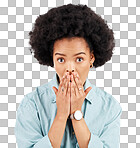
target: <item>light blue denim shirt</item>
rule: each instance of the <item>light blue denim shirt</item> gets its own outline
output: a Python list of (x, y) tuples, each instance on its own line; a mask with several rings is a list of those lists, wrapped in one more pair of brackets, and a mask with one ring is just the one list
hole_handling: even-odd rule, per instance
[[(59, 85), (56, 72), (51, 81), (40, 86), (36, 88), (33, 92), (26, 94), (20, 103), (19, 108), (18, 106), (16, 117), (16, 121), (14, 131), (18, 148), (52, 148), (50, 140), (48, 136), (48, 133), (55, 118), (57, 111), (56, 96), (52, 88), (54, 85), (58, 89)], [(90, 142), (89, 140), (88, 148), (119, 148), (120, 144), (120, 118), (122, 111), (122, 109), (119, 103), (113, 96), (101, 89), (90, 83), (87, 77), (84, 87), (84, 90), (91, 86), (92, 88), (87, 95), (83, 103), (81, 110), (83, 114), (84, 119), (91, 133)], [(79, 145), (75, 135), (71, 120), (68, 117), (63, 137), (61, 144), (61, 148), (79, 148)]]

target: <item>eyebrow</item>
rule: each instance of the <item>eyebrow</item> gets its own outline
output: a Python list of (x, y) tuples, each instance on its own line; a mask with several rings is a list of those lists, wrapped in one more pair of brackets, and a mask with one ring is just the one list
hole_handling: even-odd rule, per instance
[[(59, 53), (55, 53), (55, 55), (67, 56), (65, 54)], [(85, 55), (87, 54), (83, 52), (79, 52), (81, 53), (78, 53), (72, 56), (75, 56), (81, 54), (85, 54)]]

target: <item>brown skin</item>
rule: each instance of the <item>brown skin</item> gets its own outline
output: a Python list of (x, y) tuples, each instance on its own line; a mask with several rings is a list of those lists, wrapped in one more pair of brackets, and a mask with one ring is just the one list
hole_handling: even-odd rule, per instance
[[(93, 53), (90, 54), (90, 50), (87, 43), (84, 38), (80, 37), (74, 37), (70, 39), (66, 38), (64, 38), (60, 40), (58, 40), (54, 43), (54, 47), (53, 56), (54, 67), (59, 78), (59, 82), (61, 81), (63, 76), (67, 71), (68, 71), (70, 75), (73, 69), (74, 71), (74, 72), (78, 73), (79, 76), (81, 80), (83, 85), (84, 85), (85, 82), (88, 75), (90, 69), (90, 65), (94, 62), (95, 58)], [(66, 55), (67, 56), (55, 55), (55, 53), (56, 53), (61, 53)], [(80, 52), (84, 52), (86, 54), (80, 54), (76, 56), (73, 56), (78, 53)], [(61, 59), (58, 59), (59, 58)]]
[[(58, 90), (56, 89), (58, 88), (53, 87), (53, 89), (56, 95), (57, 113), (54, 121), (48, 134), (50, 140), (53, 147), (60, 147), (64, 132), (68, 116), (73, 113), (77, 110), (80, 110), (86, 95), (87, 95), (91, 88), (90, 87), (85, 90), (86, 91), (82, 90), (78, 91), (78, 88), (82, 86), (85, 82), (86, 78), (87, 78), (90, 67), (90, 64), (94, 62), (94, 58), (93, 54), (91, 55), (90, 56), (90, 51), (84, 39), (75, 37), (70, 40), (69, 40), (65, 38), (61, 40), (56, 41), (54, 45), (54, 49), (53, 56), (54, 67), (58, 75), (60, 83)], [(88, 145), (91, 135), (89, 130), (84, 119), (83, 117), (79, 122), (72, 120), (73, 127), (76, 134), (76, 137), (80, 147), (88, 147)], [(73, 77), (75, 78), (62, 78), (66, 73), (66, 71), (70, 72), (67, 74), (72, 74), (72, 70), (79, 75), (79, 78)], [(73, 55), (80, 52), (85, 52), (86, 54), (87, 55), (81, 54), (80, 55), (73, 57)], [(55, 55), (55, 53), (62, 53), (66, 55), (66, 56)], [(72, 81), (70, 85), (67, 84), (70, 80)], [(59, 57), (63, 58), (61, 62), (61, 59), (58, 60)], [(84, 58), (82, 59), (84, 60), (80, 59), (80, 63), (78, 58)], [(63, 92), (62, 93), (62, 88), (65, 88)], [(83, 136), (83, 132), (84, 134), (86, 136)], [(78, 87), (75, 86), (77, 85)], [(75, 93), (76, 90), (76, 95)]]

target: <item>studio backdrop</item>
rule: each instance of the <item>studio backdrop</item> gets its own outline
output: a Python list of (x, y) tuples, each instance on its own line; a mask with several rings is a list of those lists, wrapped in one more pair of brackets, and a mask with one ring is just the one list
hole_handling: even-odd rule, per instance
[(111, 60), (101, 67), (95, 68), (94, 67), (90, 69), (88, 77), (91, 83), (111, 94), (120, 104), (123, 109), (120, 122), (120, 148), (140, 148), (140, 1), (138, 0), (67, 0), (4, 0), (0, 2), (0, 148), (17, 148), (14, 132), (16, 117), (16, 111), (25, 94), (32, 92), (37, 87), (50, 81), (55, 73), (55, 70), (51, 67), (40, 65), (29, 50), (29, 38), (28, 34), (31, 30), (36, 19), (39, 14), (43, 14), (52, 8), (55, 7), (70, 3), (75, 4), (85, 4), (106, 20), (108, 25), (114, 31), (115, 43), (114, 53)]

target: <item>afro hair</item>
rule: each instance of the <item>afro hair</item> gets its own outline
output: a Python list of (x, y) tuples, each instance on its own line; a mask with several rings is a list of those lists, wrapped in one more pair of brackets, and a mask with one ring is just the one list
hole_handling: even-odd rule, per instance
[(53, 58), (53, 46), (55, 41), (64, 38), (79, 37), (83, 37), (89, 45), (90, 53), (94, 53), (95, 59), (93, 66), (96, 68), (103, 65), (108, 61), (111, 59), (113, 52), (112, 52), (115, 45), (114, 35), (113, 30), (108, 27), (107, 23), (108, 22), (103, 19), (90, 8), (85, 5), (79, 4), (77, 5), (71, 4), (61, 6), (57, 7), (51, 9), (46, 13), (42, 15), (39, 15), (35, 21), (34, 28), (33, 26), (32, 31), (29, 32), (29, 44), (31, 45), (30, 52), (34, 52), (34, 56), (39, 62), (39, 64), (45, 65), (49, 66), (54, 67)]

